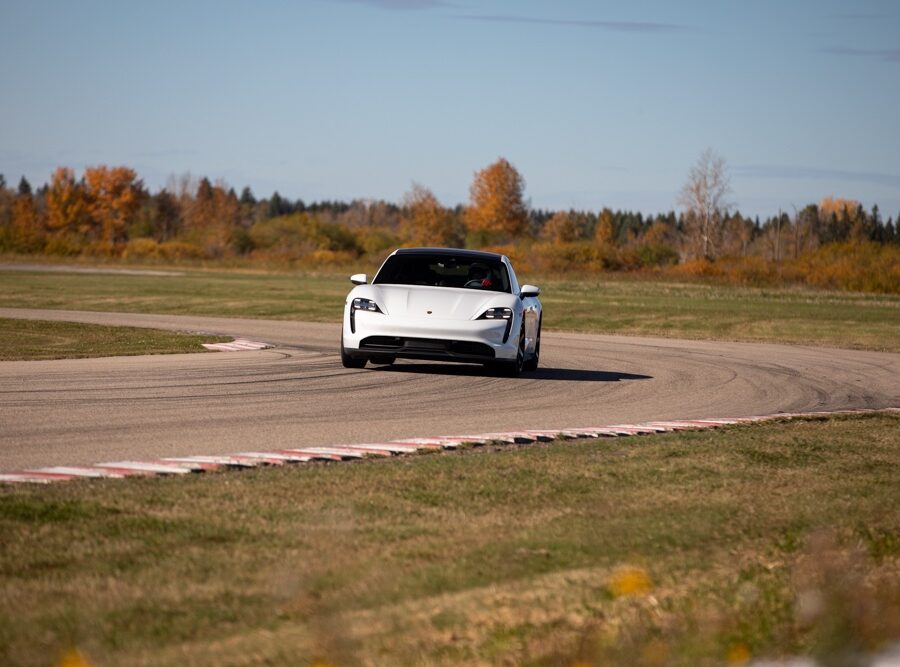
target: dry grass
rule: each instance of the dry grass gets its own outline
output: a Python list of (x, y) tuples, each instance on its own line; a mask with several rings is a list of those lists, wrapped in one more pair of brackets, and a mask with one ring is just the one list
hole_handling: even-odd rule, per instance
[(318, 657), (340, 664), (572, 664), (581, 657), (589, 664), (720, 664), (730, 657), (799, 654), (857, 656), (900, 636), (900, 503), (895, 475), (900, 460), (900, 416), (885, 415), (750, 426), (654, 437), (472, 450), (460, 453), (161, 480), (93, 481), (42, 488), (4, 488), (0, 497), (0, 663), (45, 664), (73, 644), (99, 664), (310, 664)]
[(0, 318), (0, 340), (4, 341), (0, 349), (0, 361), (53, 359), (195, 352), (205, 352), (202, 343), (222, 342), (230, 339), (206, 335), (200, 336), (141, 328), (101, 326), (75, 323), (6, 319)]
[[(600, 333), (754, 341), (767, 341), (900, 351), (900, 296), (870, 295), (796, 288), (755, 288), (602, 276), (588, 276), (577, 278), (524, 276), (520, 277), (543, 287), (544, 326), (550, 329)], [(0, 271), (0, 307), (37, 307), (107, 311), (189, 314), (316, 321), (338, 321), (350, 285), (346, 274), (322, 273), (286, 273), (202, 271), (186, 269), (176, 276), (96, 275), (77, 273)], [(357, 269), (372, 272), (376, 267), (360, 265)]]

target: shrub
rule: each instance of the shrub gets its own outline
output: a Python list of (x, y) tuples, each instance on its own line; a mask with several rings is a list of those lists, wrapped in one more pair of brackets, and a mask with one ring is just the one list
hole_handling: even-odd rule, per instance
[(164, 242), (159, 245), (159, 252), (162, 257), (168, 260), (199, 259), (203, 258), (203, 252), (198, 246), (186, 242), (173, 240)]
[(80, 255), (84, 247), (82, 240), (75, 236), (70, 234), (60, 234), (49, 237), (44, 247), (44, 254), (48, 255), (63, 256), (75, 256)]
[(131, 240), (127, 243), (123, 252), (123, 258), (158, 258), (160, 255), (160, 245), (153, 238), (136, 238)]
[(603, 268), (603, 260), (598, 248), (595, 244), (585, 241), (575, 241), (564, 243), (535, 243), (532, 249), (534, 259), (540, 269), (553, 272), (580, 271), (596, 271)]
[(832, 243), (821, 247), (796, 261), (797, 268), (808, 284), (825, 287), (868, 292), (876, 292), (900, 294), (900, 247), (893, 245), (882, 245), (871, 242)]

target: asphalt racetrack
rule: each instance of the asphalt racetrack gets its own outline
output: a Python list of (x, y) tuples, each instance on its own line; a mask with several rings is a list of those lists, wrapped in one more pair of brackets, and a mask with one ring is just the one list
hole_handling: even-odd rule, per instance
[(543, 332), (541, 369), (517, 379), (492, 376), (479, 366), (399, 361), (392, 367), (342, 368), (338, 354), (340, 325), (332, 324), (180, 316), (0, 309), (0, 317), (74, 321), (231, 335), (272, 343), (276, 348), (263, 351), (0, 363), (0, 472), (51, 465), (88, 464), (113, 460), (152, 460), (159, 457), (269, 450), (300, 446), (371, 442), (411, 437), (607, 425), (653, 420), (741, 416), (787, 412), (900, 406), (900, 354), (781, 345), (680, 340)]

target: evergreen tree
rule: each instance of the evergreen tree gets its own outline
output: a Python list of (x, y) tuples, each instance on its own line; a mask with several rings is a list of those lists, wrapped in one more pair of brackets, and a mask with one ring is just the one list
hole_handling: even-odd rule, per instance
[(874, 204), (872, 208), (869, 223), (869, 239), (879, 243), (884, 243), (884, 230), (883, 223), (880, 217), (880, 213), (878, 205)]
[(32, 187), (31, 185), (24, 175), (23, 175), (20, 180), (18, 187), (18, 194), (24, 196), (32, 196)]
[(170, 240), (180, 231), (181, 225), (181, 212), (178, 201), (172, 194), (165, 190), (161, 190), (158, 194), (153, 197), (154, 211), (154, 225), (153, 235), (158, 241), (163, 242)]
[[(885, 226), (885, 243), (900, 244), (900, 232), (898, 232), (897, 228), (891, 219), (889, 219)], [(900, 222), (900, 216), (898, 216), (898, 222)]]
[(294, 208), (289, 200), (285, 199), (276, 191), (275, 191), (269, 201), (268, 208), (267, 217), (272, 218), (290, 214), (290, 213), (294, 212)]
[(241, 192), (240, 201), (241, 204), (250, 205), (255, 205), (257, 202), (249, 186), (245, 186)]
[(213, 188), (208, 178), (204, 177), (199, 182), (196, 195), (197, 200), (204, 202), (209, 202), (214, 198)]

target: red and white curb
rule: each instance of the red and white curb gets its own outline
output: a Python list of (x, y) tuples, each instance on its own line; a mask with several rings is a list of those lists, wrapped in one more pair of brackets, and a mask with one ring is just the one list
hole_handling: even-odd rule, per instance
[(315, 461), (343, 461), (414, 454), (426, 450), (450, 450), (465, 446), (477, 446), (491, 443), (526, 444), (564, 440), (630, 437), (677, 431), (713, 429), (733, 425), (799, 418), (877, 413), (881, 412), (900, 413), (900, 407), (878, 410), (872, 409), (825, 412), (782, 413), (762, 416), (656, 421), (588, 427), (503, 432), (415, 438), (375, 443), (290, 447), (268, 451), (249, 451), (223, 455), (204, 455), (166, 458), (154, 461), (115, 461), (83, 466), (56, 466), (0, 473), (0, 483), (48, 483), (84, 478), (122, 478), (134, 476), (164, 476), (293, 464), (302, 464)]
[(250, 351), (266, 349), (272, 347), (271, 345), (261, 342), (247, 340), (239, 338), (229, 343), (218, 343), (202, 344), (207, 350), (216, 351), (228, 352), (239, 351)]

